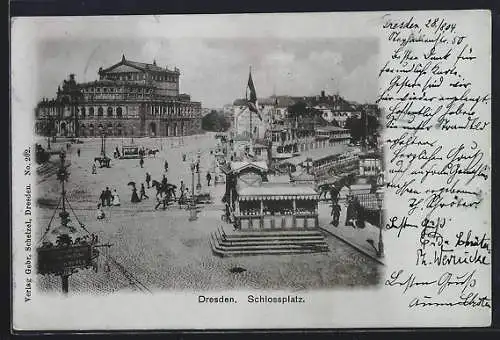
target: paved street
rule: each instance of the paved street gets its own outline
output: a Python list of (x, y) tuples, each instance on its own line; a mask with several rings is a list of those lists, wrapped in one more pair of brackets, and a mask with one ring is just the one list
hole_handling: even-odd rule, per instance
[[(221, 224), (223, 184), (207, 188), (205, 177), (208, 168), (212, 171), (213, 159), (209, 151), (217, 146), (214, 134), (208, 133), (204, 135), (183, 137), (183, 146), (179, 138), (135, 138), (134, 142), (142, 146), (161, 150), (154, 158), (145, 158), (144, 168), (140, 167), (139, 160), (112, 160), (110, 168), (97, 169), (98, 173), (93, 176), (91, 169), (94, 157), (99, 155), (101, 139), (82, 139), (84, 144), (73, 144), (68, 154), (70, 178), (67, 187), (68, 198), (78, 217), (90, 232), (98, 233), (100, 242), (114, 244), (108, 251), (101, 247), (101, 253), (108, 253), (114, 260), (107, 261), (105, 256), (100, 256), (98, 273), (88, 269), (70, 276), (70, 291), (107, 293), (119, 290), (191, 289), (204, 290), (239, 288), (260, 289), (306, 289), (369, 285), (377, 283), (380, 265), (370, 258), (332, 236), (327, 236), (330, 252), (322, 254), (286, 255), (274, 255), (228, 258), (220, 258), (213, 255), (209, 243), (209, 234)], [(189, 188), (191, 184), (190, 160), (195, 160), (198, 149), (201, 156), (201, 181), (204, 191), (209, 190), (214, 198), (214, 204), (202, 207), (197, 222), (188, 222), (188, 211), (175, 206), (155, 211), (155, 189), (146, 189), (150, 198), (138, 203), (130, 203), (131, 187), (126, 185), (129, 181), (144, 182), (146, 171), (150, 173), (153, 179), (162, 180), (164, 159), (169, 161), (168, 181), (179, 186), (181, 178)], [(39, 224), (37, 229), (39, 236), (47, 225), (60, 194), (60, 185), (55, 176), (51, 176), (37, 185), (38, 220)], [(121, 207), (105, 207), (106, 218), (100, 222), (96, 218), (96, 209), (100, 193), (106, 186), (117, 191), (121, 200)], [(60, 277), (38, 276), (39, 284), (43, 290), (60, 291)], [(110, 158), (115, 147), (130, 143), (130, 138), (124, 139), (106, 139), (107, 152)], [(236, 265), (247, 270), (241, 273), (233, 273), (229, 270)], [(40, 139), (39, 143), (46, 148), (46, 139)], [(188, 154), (186, 162), (182, 162), (182, 153)], [(81, 149), (81, 158), (76, 155), (77, 147)]]

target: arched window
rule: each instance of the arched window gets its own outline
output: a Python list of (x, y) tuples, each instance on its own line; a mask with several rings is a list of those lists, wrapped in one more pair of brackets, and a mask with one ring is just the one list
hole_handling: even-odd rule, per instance
[(100, 134), (102, 134), (103, 130), (103, 128), (102, 124), (99, 124), (98, 127), (97, 132)]
[(94, 126), (95, 125), (91, 124), (89, 126), (89, 134), (90, 136), (94, 136)]
[(94, 114), (94, 109), (95, 108), (91, 107), (89, 109), (89, 116), (92, 116), (93, 118)]
[(117, 117), (122, 117), (122, 109), (123, 108), (119, 107), (116, 109), (116, 113)]
[(98, 109), (98, 116), (103, 116), (103, 109), (104, 108), (100, 107)]
[(116, 127), (116, 135), (121, 136), (123, 132), (121, 124), (118, 124)]
[(110, 135), (114, 135), (113, 131), (113, 127), (111, 123), (108, 123), (107, 128), (107, 133), (108, 137)]
[(107, 110), (107, 116), (109, 117), (113, 116), (113, 109), (112, 107), (108, 107)]
[(80, 111), (81, 113), (81, 117), (85, 118), (86, 116), (86, 111), (85, 107), (82, 107)]

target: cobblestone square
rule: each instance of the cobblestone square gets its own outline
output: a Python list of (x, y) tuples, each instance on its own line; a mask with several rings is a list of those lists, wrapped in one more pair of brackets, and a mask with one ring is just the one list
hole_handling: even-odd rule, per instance
[[(217, 257), (211, 252), (208, 236), (220, 226), (231, 227), (220, 220), (224, 209), (221, 200), (224, 190), (224, 184), (206, 186), (205, 173), (213, 170), (214, 159), (210, 151), (217, 145), (214, 133), (181, 138), (135, 138), (134, 143), (147, 148), (156, 148), (161, 151), (154, 157), (145, 158), (144, 169), (139, 164), (139, 160), (133, 159), (126, 160), (112, 159), (110, 168), (97, 168), (97, 174), (93, 174), (91, 169), (94, 158), (100, 153), (101, 139), (82, 139), (84, 144), (72, 144), (67, 153), (67, 158), (71, 163), (69, 180), (67, 184), (68, 199), (77, 216), (89, 231), (97, 234), (101, 243), (113, 244), (109, 249), (102, 249), (97, 272), (89, 269), (71, 275), (69, 281), (70, 291), (82, 293), (109, 293), (117, 291), (191, 290), (266, 289), (301, 290), (372, 285), (378, 283), (380, 264), (330, 235), (325, 234), (330, 252), (321, 254), (279, 255), (264, 255), (227, 258)], [(201, 159), (200, 175), (203, 192), (210, 191), (214, 203), (201, 206), (197, 221), (189, 222), (189, 211), (176, 205), (169, 206), (166, 210), (154, 210), (156, 189), (145, 189), (149, 198), (137, 203), (131, 203), (131, 187), (126, 184), (132, 180), (138, 184), (145, 182), (145, 175), (148, 171), (154, 179), (161, 180), (164, 173), (164, 161), (168, 160), (169, 166), (167, 177), (169, 182), (178, 185), (182, 179), (190, 189), (191, 185), (190, 161), (197, 159), (198, 151)], [(39, 237), (50, 220), (60, 194), (60, 185), (55, 176), (39, 177), (35, 194), (37, 202), (37, 230)], [(122, 205), (104, 208), (105, 220), (96, 220), (97, 205), (101, 191), (107, 187), (118, 192)], [(61, 290), (59, 277), (38, 275), (37, 279), (42, 290), (57, 292)], [(129, 144), (132, 140), (108, 138), (106, 142), (106, 149), (110, 152), (123, 144)], [(245, 270), (236, 274), (230, 271), (234, 267), (240, 267)], [(64, 146), (56, 143), (51, 146), (53, 150)], [(46, 140), (40, 139), (39, 143), (46, 146)], [(182, 162), (183, 153), (188, 157)], [(81, 156), (76, 155), (79, 147)]]

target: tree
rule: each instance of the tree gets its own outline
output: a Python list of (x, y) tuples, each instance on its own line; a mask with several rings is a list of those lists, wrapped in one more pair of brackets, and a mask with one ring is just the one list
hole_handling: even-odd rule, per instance
[(307, 107), (306, 103), (302, 102), (298, 102), (288, 107), (288, 112), (289, 116), (293, 118), (307, 115)]
[(211, 112), (203, 117), (202, 120), (202, 129), (206, 131), (213, 131), (217, 132), (226, 131), (230, 128), (230, 123), (221, 112), (217, 112), (216, 110), (211, 110)]

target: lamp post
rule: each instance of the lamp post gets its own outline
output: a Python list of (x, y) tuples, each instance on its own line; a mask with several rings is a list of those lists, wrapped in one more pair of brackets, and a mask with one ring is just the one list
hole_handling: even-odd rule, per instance
[(196, 171), (197, 173), (197, 182), (196, 189), (197, 191), (201, 191), (201, 187), (200, 170), (200, 158), (201, 154), (200, 150), (198, 150), (197, 155)]
[(189, 221), (193, 221), (197, 219), (196, 210), (195, 200), (194, 187), (194, 175), (196, 166), (194, 162), (192, 162), (190, 168), (191, 168), (192, 178), (192, 184), (191, 189), (192, 187), (192, 194), (191, 192), (192, 197), (189, 210), (190, 210), (190, 214)]
[(382, 235), (383, 223), (382, 211), (383, 203), (383, 194), (381, 191), (377, 191), (376, 194), (377, 203), (379, 211), (379, 236), (377, 252), (377, 256), (379, 257), (383, 257), (384, 255), (384, 247)]
[[(69, 220), (69, 214), (66, 210), (66, 192), (64, 182), (67, 181), (69, 175), (65, 165), (66, 155), (64, 151), (61, 151), (60, 155), (60, 162), (61, 160), (60, 167), (58, 173), (58, 179), (61, 183), (61, 195), (62, 207), (61, 211), (59, 215), (61, 219), (61, 224), (64, 231), (67, 231)], [(72, 273), (68, 270), (64, 270), (61, 276), (62, 284), (62, 288), (63, 294), (67, 295), (69, 290), (69, 277)]]

